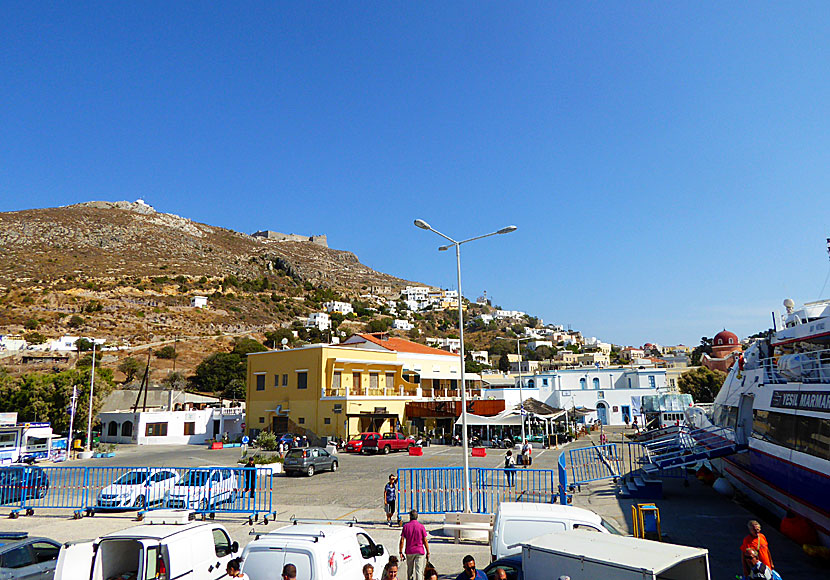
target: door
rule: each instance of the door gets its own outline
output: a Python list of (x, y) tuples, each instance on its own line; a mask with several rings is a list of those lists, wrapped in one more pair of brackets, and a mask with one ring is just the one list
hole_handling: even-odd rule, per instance
[(602, 402), (597, 402), (597, 415), (599, 423), (603, 425), (608, 425), (607, 407), (606, 403)]
[(735, 437), (736, 443), (743, 444), (747, 444), (748, 440), (752, 433), (753, 416), (754, 394), (742, 394), (739, 403), (737, 420)]
[(93, 541), (86, 542), (70, 543), (63, 546), (58, 555), (58, 561), (55, 574), (55, 580), (64, 580), (89, 578), (91, 574), (91, 569), (95, 554), (95, 547)]
[(214, 421), (213, 419), (213, 435), (214, 439), (219, 435), (220, 431), (220, 421), (215, 419)]

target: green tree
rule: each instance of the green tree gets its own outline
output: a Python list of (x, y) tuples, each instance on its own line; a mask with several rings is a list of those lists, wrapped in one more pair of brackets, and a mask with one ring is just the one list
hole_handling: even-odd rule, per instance
[(196, 367), (194, 376), (192, 380), (196, 387), (206, 392), (221, 393), (235, 381), (245, 381), (247, 361), (244, 357), (237, 353), (215, 353), (207, 357)]
[(155, 356), (160, 359), (165, 359), (172, 360), (177, 358), (178, 354), (174, 345), (166, 345), (155, 352)]
[(79, 338), (74, 344), (75, 348), (80, 352), (84, 352), (91, 351), (93, 347), (93, 343), (91, 340), (84, 338)]
[(164, 386), (170, 389), (177, 390), (181, 390), (186, 387), (187, 381), (183, 374), (179, 372), (171, 372), (161, 381)]
[(67, 325), (72, 328), (77, 328), (83, 325), (85, 321), (80, 315), (74, 315), (68, 320)]
[(255, 352), (263, 352), (268, 350), (268, 348), (255, 339), (247, 338), (240, 338), (235, 341), (232, 353), (240, 356), (244, 358), (247, 354)]
[(281, 328), (276, 330), (267, 332), (265, 334), (267, 344), (273, 348), (280, 348), (281, 343), (284, 338), (288, 340), (288, 344), (292, 344), (296, 339), (290, 329)]
[(27, 343), (32, 344), (42, 344), (46, 342), (46, 337), (42, 334), (38, 332), (30, 332), (25, 334), (25, 339)]
[(390, 327), (393, 322), (393, 319), (387, 317), (387, 318), (374, 319), (370, 321), (367, 325), (367, 331), (375, 333), (378, 332), (386, 332)]
[(119, 371), (125, 374), (125, 383), (130, 383), (138, 374), (141, 371), (142, 367), (141, 363), (133, 357), (127, 357), (120, 362), (117, 368)]
[(695, 402), (700, 403), (712, 403), (720, 390), (726, 377), (725, 373), (715, 370), (711, 370), (705, 367), (699, 367), (699, 368), (685, 372), (678, 379), (678, 388), (681, 393), (690, 394)]
[(504, 354), (499, 357), (498, 366), (498, 370), (502, 372), (509, 372), (510, 366), (509, 360), (507, 354)]
[(700, 344), (692, 352), (690, 359), (690, 364), (693, 366), (699, 366), (701, 362), (703, 354), (711, 355), (712, 353), (713, 338), (703, 337), (702, 336)]
[(38, 319), (34, 318), (33, 318), (26, 320), (24, 324), (24, 328), (28, 330), (35, 330), (39, 327), (39, 323)]
[(484, 367), (484, 365), (474, 360), (468, 351), (465, 355), (465, 372), (474, 373), (479, 373)]

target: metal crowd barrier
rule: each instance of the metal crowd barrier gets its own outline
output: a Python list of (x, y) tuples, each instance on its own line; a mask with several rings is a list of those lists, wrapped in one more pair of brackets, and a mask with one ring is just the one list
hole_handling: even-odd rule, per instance
[(619, 445), (614, 442), (602, 445), (580, 448), (568, 451), (568, 456), (571, 473), (571, 486), (577, 486), (588, 482), (606, 479), (616, 479), (622, 476), (621, 471), (623, 464)]
[[(527, 469), (481, 468), (470, 468), (471, 503), (469, 508), (476, 513), (494, 513), (501, 501), (518, 501), (555, 503), (559, 491), (552, 469)], [(440, 468), (403, 468), (398, 470), (398, 495), (397, 510), (399, 518), (413, 508), (424, 514), (437, 514), (463, 511), (463, 467), (444, 467)]]
[(77, 517), (105, 511), (136, 511), (142, 514), (148, 510), (167, 508), (182, 508), (208, 515), (238, 513), (257, 517), (261, 514), (273, 514), (273, 486), (270, 468), (224, 467), (199, 468), (179, 467), (67, 467), (15, 466), (0, 468), (0, 505), (10, 508), (10, 517), (15, 517), (22, 511), (29, 515), (40, 509), (72, 509)]

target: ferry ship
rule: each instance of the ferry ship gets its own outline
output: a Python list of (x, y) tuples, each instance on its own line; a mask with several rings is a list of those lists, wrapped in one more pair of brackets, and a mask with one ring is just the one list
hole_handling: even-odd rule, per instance
[(715, 467), (737, 488), (752, 500), (780, 516), (799, 515), (812, 522), (824, 546), (830, 546), (830, 300), (807, 303), (798, 310), (790, 299), (784, 301), (786, 312), (767, 337), (755, 341), (733, 364), (709, 414), (693, 411), (687, 414), (689, 419), (702, 433), (715, 432), (732, 439), (737, 448), (746, 450), (711, 460)]

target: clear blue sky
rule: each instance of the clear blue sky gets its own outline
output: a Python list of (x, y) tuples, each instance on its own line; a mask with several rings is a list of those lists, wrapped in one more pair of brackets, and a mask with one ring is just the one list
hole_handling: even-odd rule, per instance
[(617, 343), (695, 343), (725, 327), (742, 336), (766, 328), (785, 296), (799, 302), (817, 299), (829, 267), (823, 240), (829, 236), (830, 113), (830, 6), (826, 3), (499, 3), (493, 2), (1, 3), (0, 38), (0, 212), (89, 201), (145, 199), (159, 210), (249, 233), (259, 229), (327, 234), (332, 247), (351, 250), (365, 263), (381, 271), (436, 285), (455, 287), (454, 256), (436, 252), (440, 239), (411, 225), (417, 216), (458, 239), (516, 224), (518, 232), (463, 246), (464, 292), (473, 299), (485, 289), (497, 302)]

